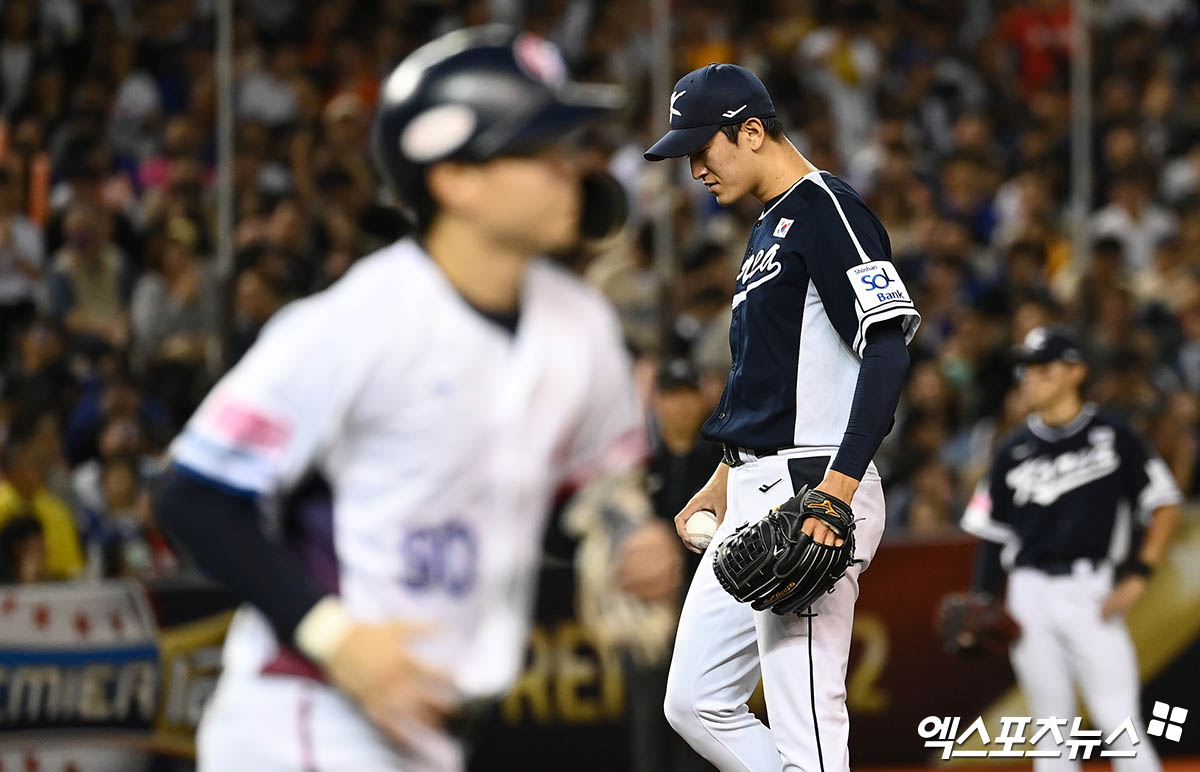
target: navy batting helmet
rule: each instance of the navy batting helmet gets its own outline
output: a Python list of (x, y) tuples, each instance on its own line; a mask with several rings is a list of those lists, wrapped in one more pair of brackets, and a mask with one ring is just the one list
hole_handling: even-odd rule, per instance
[(419, 48), (398, 65), (382, 84), (379, 109), (373, 127), (372, 144), (376, 162), (389, 187), (403, 201), (411, 204), (413, 195), (424, 187), (423, 170), (435, 162), (450, 160), (482, 162), (498, 156), (522, 154), (537, 149), (586, 121), (617, 110), (623, 102), (620, 87), (570, 82), (562, 58), (554, 46), (533, 34), (521, 34), (499, 24), (453, 31)]

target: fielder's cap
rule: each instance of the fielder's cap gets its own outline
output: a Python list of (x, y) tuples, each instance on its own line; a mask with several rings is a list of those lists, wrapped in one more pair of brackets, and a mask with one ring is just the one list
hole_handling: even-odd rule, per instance
[(738, 124), (751, 117), (765, 118), (775, 116), (775, 108), (766, 88), (759, 78), (747, 69), (737, 65), (722, 63), (713, 63), (684, 75), (676, 84), (670, 97), (670, 130), (643, 155), (649, 161), (688, 156), (703, 147), (723, 125)]
[(1030, 331), (1021, 345), (1013, 348), (1012, 357), (1017, 364), (1044, 364), (1055, 361), (1062, 361), (1072, 363), (1084, 363), (1085, 359), (1081, 348), (1075, 338), (1068, 332), (1060, 327), (1040, 326)]

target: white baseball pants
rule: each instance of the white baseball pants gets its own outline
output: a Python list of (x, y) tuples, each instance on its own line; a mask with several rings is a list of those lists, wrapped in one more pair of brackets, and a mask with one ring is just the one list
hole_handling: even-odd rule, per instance
[[(1113, 570), (1107, 563), (1095, 566), (1087, 560), (1076, 562), (1072, 574), (1052, 575), (1026, 567), (1012, 570), (1008, 583), (1007, 604), (1010, 615), (1022, 626), (1022, 635), (1011, 651), (1011, 662), (1033, 718), (1070, 717), (1077, 716), (1076, 685), (1082, 694), (1094, 726), (1107, 737), (1127, 718), (1132, 718), (1139, 737), (1135, 758), (1111, 758), (1116, 772), (1160, 772), (1161, 764), (1146, 736), (1139, 709), (1139, 681), (1135, 650), (1123, 618), (1101, 619), (1101, 605), (1113, 588)], [(1062, 752), (1062, 758), (1035, 758), (1033, 772), (1079, 772), (1081, 761), (1071, 761), (1066, 746), (1057, 746), (1049, 733), (1039, 743), (1039, 749)], [(1123, 733), (1112, 749), (1130, 749), (1127, 736)]]
[[(728, 478), (728, 511), (692, 581), (682, 612), (668, 681), (665, 711), (672, 726), (691, 746), (723, 772), (772, 772), (779, 770), (814, 772), (849, 772), (848, 729), (845, 681), (859, 575), (876, 552), (884, 527), (884, 499), (878, 471), (871, 465), (851, 503), (856, 517), (856, 557), (867, 562), (851, 567), (832, 592), (814, 603), (808, 614), (783, 616), (752, 610), (748, 604), (738, 603), (719, 586), (710, 562), (714, 547), (740, 524), (763, 517), (771, 508), (789, 499), (802, 484), (819, 485), (831, 460), (828, 455), (804, 457), (799, 449), (732, 467)], [(746, 704), (762, 675), (771, 729), (749, 712)]]
[(225, 672), (207, 706), (197, 734), (198, 772), (319, 772), (345, 770), (360, 772), (459, 772), (466, 767), (460, 743), (446, 735), (427, 732), (420, 734), (421, 755), (402, 753), (346, 697), (332, 687), (302, 677)]

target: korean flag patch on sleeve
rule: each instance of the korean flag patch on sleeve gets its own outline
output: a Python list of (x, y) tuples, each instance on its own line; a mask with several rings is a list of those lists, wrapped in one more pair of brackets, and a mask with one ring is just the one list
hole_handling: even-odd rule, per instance
[(850, 268), (846, 273), (859, 303), (864, 314), (888, 305), (894, 305), (898, 307), (912, 306), (912, 300), (893, 264), (887, 261), (870, 261)]

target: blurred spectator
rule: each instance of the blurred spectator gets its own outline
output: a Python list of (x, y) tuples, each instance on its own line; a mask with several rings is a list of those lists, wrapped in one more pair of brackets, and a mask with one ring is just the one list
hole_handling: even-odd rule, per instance
[(1137, 302), (1142, 306), (1157, 304), (1173, 312), (1177, 312), (1195, 298), (1200, 296), (1200, 278), (1191, 264), (1179, 238), (1168, 238), (1158, 243), (1152, 268), (1134, 277), (1133, 283)]
[(154, 523), (150, 512), (149, 495), (143, 483), (142, 462), (134, 455), (118, 454), (109, 456), (99, 465), (100, 485), (97, 498), (85, 507), (85, 535), (90, 565), (94, 565), (96, 574), (102, 576), (132, 576), (146, 580), (168, 575), (177, 567), (177, 561)]
[(66, 222), (74, 210), (91, 208), (103, 226), (103, 238), (117, 247), (127, 257), (140, 257), (142, 242), (137, 223), (148, 202), (135, 196), (123, 174), (109, 175), (112, 160), (103, 147), (86, 138), (77, 147), (73, 146), (60, 165), (65, 166), (62, 180), (50, 190), (48, 202), (54, 212), (45, 224), (45, 252), (52, 254), (60, 250), (68, 239)]
[(48, 404), (61, 413), (66, 413), (72, 409), (78, 396), (78, 384), (67, 362), (65, 337), (61, 329), (47, 319), (39, 319), (16, 332), (14, 356), (5, 371), (5, 390), (13, 397), (24, 402), (39, 400)]
[[(877, 82), (883, 59), (874, 41), (868, 33), (872, 12), (870, 3), (847, 3), (834, 4), (827, 24), (809, 33), (800, 43), (797, 53), (800, 70), (827, 102), (837, 127), (837, 151), (842, 158), (852, 158), (869, 140), (874, 126)], [(695, 65), (703, 66), (707, 61)]]
[(655, 227), (647, 222), (638, 230), (636, 239), (630, 241), (627, 248), (614, 249), (593, 263), (587, 271), (587, 278), (613, 302), (620, 316), (626, 341), (635, 352), (645, 352), (657, 350), (661, 330), (662, 283), (653, 263)]
[(233, 320), (229, 338), (226, 343), (227, 357), (230, 364), (237, 361), (252, 344), (265, 323), (290, 297), (286, 257), (276, 252), (256, 250), (256, 257), (251, 264), (238, 275), (233, 303)]
[(941, 191), (941, 208), (944, 215), (964, 226), (975, 244), (985, 244), (990, 243), (996, 223), (993, 201), (996, 191), (991, 187), (986, 166), (975, 156), (964, 153), (957, 153), (942, 164)]
[(710, 477), (720, 461), (722, 452), (719, 444), (700, 438), (700, 427), (717, 405), (706, 397), (700, 387), (700, 374), (694, 363), (686, 356), (675, 356), (660, 362), (657, 386), (653, 397), (652, 420), (654, 454), (650, 469), (652, 498), (659, 516), (672, 518)]
[[(0, 527), (21, 516), (30, 515), (37, 521), (44, 539), (45, 551), (44, 572), (47, 577), (57, 579), (73, 578), (83, 570), (84, 560), (74, 518), (67, 503), (50, 492), (46, 486), (50, 471), (37, 446), (38, 423), (41, 415), (22, 415), (13, 420), (2, 455), (3, 480), (0, 484)], [(22, 531), (22, 540), (30, 534), (26, 531)]]
[(0, 107), (0, 113), (8, 117), (26, 97), (34, 70), (36, 52), (34, 35), (35, 5), (31, 0), (15, 0), (5, 4), (0, 22), (0, 27), (3, 31), (0, 41)]
[(1126, 266), (1132, 271), (1143, 271), (1151, 268), (1154, 251), (1159, 243), (1174, 234), (1177, 220), (1170, 211), (1151, 201), (1152, 183), (1150, 173), (1143, 169), (1138, 169), (1114, 180), (1110, 186), (1109, 203), (1092, 216), (1091, 231), (1096, 238), (1111, 237), (1120, 241), (1124, 248)]
[(1024, 402), (1025, 397), (1022, 391), (1014, 385), (1004, 395), (999, 409), (994, 415), (983, 418), (973, 426), (968, 439), (968, 457), (962, 467), (961, 476), (960, 494), (968, 495), (985, 476), (992, 462), (993, 452), (999, 440), (1022, 423), (1028, 412)]
[(90, 564), (99, 564), (101, 575), (121, 575), (123, 547), (126, 539), (136, 534), (140, 524), (135, 511), (138, 495), (138, 473), (136, 460), (128, 456), (111, 456), (102, 462), (95, 460), (88, 464), (95, 464), (99, 473), (99, 484), (95, 499), (84, 506), (85, 522), (83, 531)]
[(132, 359), (137, 371), (143, 371), (150, 359), (156, 356), (172, 359), (202, 360), (217, 326), (217, 298), (215, 282), (206, 266), (200, 263), (194, 252), (197, 240), (197, 230), (194, 224), (181, 216), (169, 221), (162, 239), (160, 261), (142, 275), (134, 289), (132, 300), (132, 324), (134, 336)]
[(290, 122), (296, 117), (298, 110), (296, 99), (290, 87), (291, 82), (299, 73), (302, 62), (299, 48), (293, 45), (281, 44), (265, 55), (266, 65), (257, 62), (242, 78), (238, 88), (236, 109), (239, 117), (258, 120), (269, 126), (277, 126)]
[(66, 434), (67, 458), (73, 467), (105, 454), (107, 442), (119, 437), (119, 449), (126, 449), (125, 444), (133, 441), (134, 435), (123, 427), (120, 432), (108, 433), (113, 426), (126, 426), (118, 421), (123, 419), (138, 428), (137, 436), (160, 435), (167, 431), (167, 423), (162, 407), (143, 395), (129, 372), (118, 363), (115, 371), (99, 375), (85, 385), (84, 392), (68, 419)]
[(110, 143), (115, 154), (134, 162), (151, 154), (161, 119), (161, 98), (156, 84), (150, 73), (138, 67), (136, 45), (135, 41), (127, 37), (120, 37), (108, 50), (105, 59), (114, 89), (111, 112)]
[(1064, 70), (1069, 51), (1071, 19), (1071, 3), (1066, 0), (1034, 0), (1030, 2), (1014, 4), (1002, 20), (1002, 28), (1005, 36), (1016, 48), (1020, 58), (1020, 71), (1022, 88), (1027, 96), (1039, 90), (1048, 80)]
[(196, 226), (181, 216), (168, 221), (162, 238), (160, 263), (143, 274), (133, 292), (131, 314), (133, 338), (131, 361), (134, 372), (145, 377), (154, 384), (155, 394), (165, 402), (177, 426), (184, 422), (216, 377), (220, 301), (217, 283), (208, 267), (202, 264), (194, 253), (197, 237)]
[(907, 529), (915, 534), (928, 534), (942, 532), (954, 528), (961, 512), (961, 502), (956, 500), (954, 480), (949, 468), (939, 460), (930, 460), (919, 468), (913, 475), (911, 486), (911, 497), (907, 504), (907, 509), (903, 516)]
[(1184, 495), (1190, 497), (1195, 493), (1198, 467), (1200, 463), (1200, 400), (1194, 392), (1178, 391), (1171, 395), (1166, 407), (1152, 425), (1150, 439), (1163, 457)]
[(1107, 24), (1114, 26), (1129, 20), (1139, 20), (1148, 24), (1165, 25), (1183, 14), (1188, 8), (1187, 0), (1108, 0), (1105, 7), (1106, 14), (1104, 19)]
[(51, 277), (51, 307), (53, 316), (86, 347), (101, 344), (124, 350), (129, 341), (129, 323), (128, 304), (130, 285), (130, 275), (124, 255), (109, 241), (103, 212), (88, 204), (76, 204), (71, 207), (64, 224), (65, 244), (52, 258), (53, 270)]
[(1178, 351), (1178, 366), (1187, 388), (1194, 392), (1200, 392), (1200, 299), (1194, 299), (1180, 311), (1179, 318), (1183, 334), (1183, 340)]
[(176, 116), (167, 121), (159, 150), (141, 162), (138, 168), (138, 185), (144, 191), (163, 191), (171, 184), (172, 164), (177, 161), (198, 160), (200, 137), (193, 122), (186, 116)]
[(71, 483), (75, 498), (85, 509), (101, 510), (105, 508), (104, 470), (107, 462), (119, 459), (135, 459), (138, 465), (136, 471), (140, 477), (143, 473), (143, 466), (149, 466), (140, 456), (147, 449), (147, 442), (137, 421), (130, 416), (115, 416), (107, 422), (100, 433), (97, 455), (76, 465), (72, 474)]
[(702, 324), (709, 324), (727, 311), (732, 298), (735, 285), (733, 267), (726, 249), (719, 244), (711, 241), (704, 241), (695, 246), (685, 254), (681, 266), (681, 273), (674, 288), (675, 298), (674, 307), (678, 308), (681, 314)]
[(40, 521), (34, 516), (27, 514), (19, 514), (10, 518), (0, 529), (0, 583), (30, 584), (44, 581), (51, 578), (47, 571), (47, 550), (45, 536)]
[(1200, 142), (1193, 144), (1186, 154), (1176, 158), (1166, 165), (1162, 173), (1161, 186), (1161, 193), (1165, 202), (1171, 205), (1177, 205), (1200, 193)]
[(7, 171), (0, 167), (0, 363), (6, 357), (11, 338), (15, 332), (35, 318), (37, 295), (43, 273), (42, 237), (38, 226), (18, 211), (11, 177)]

